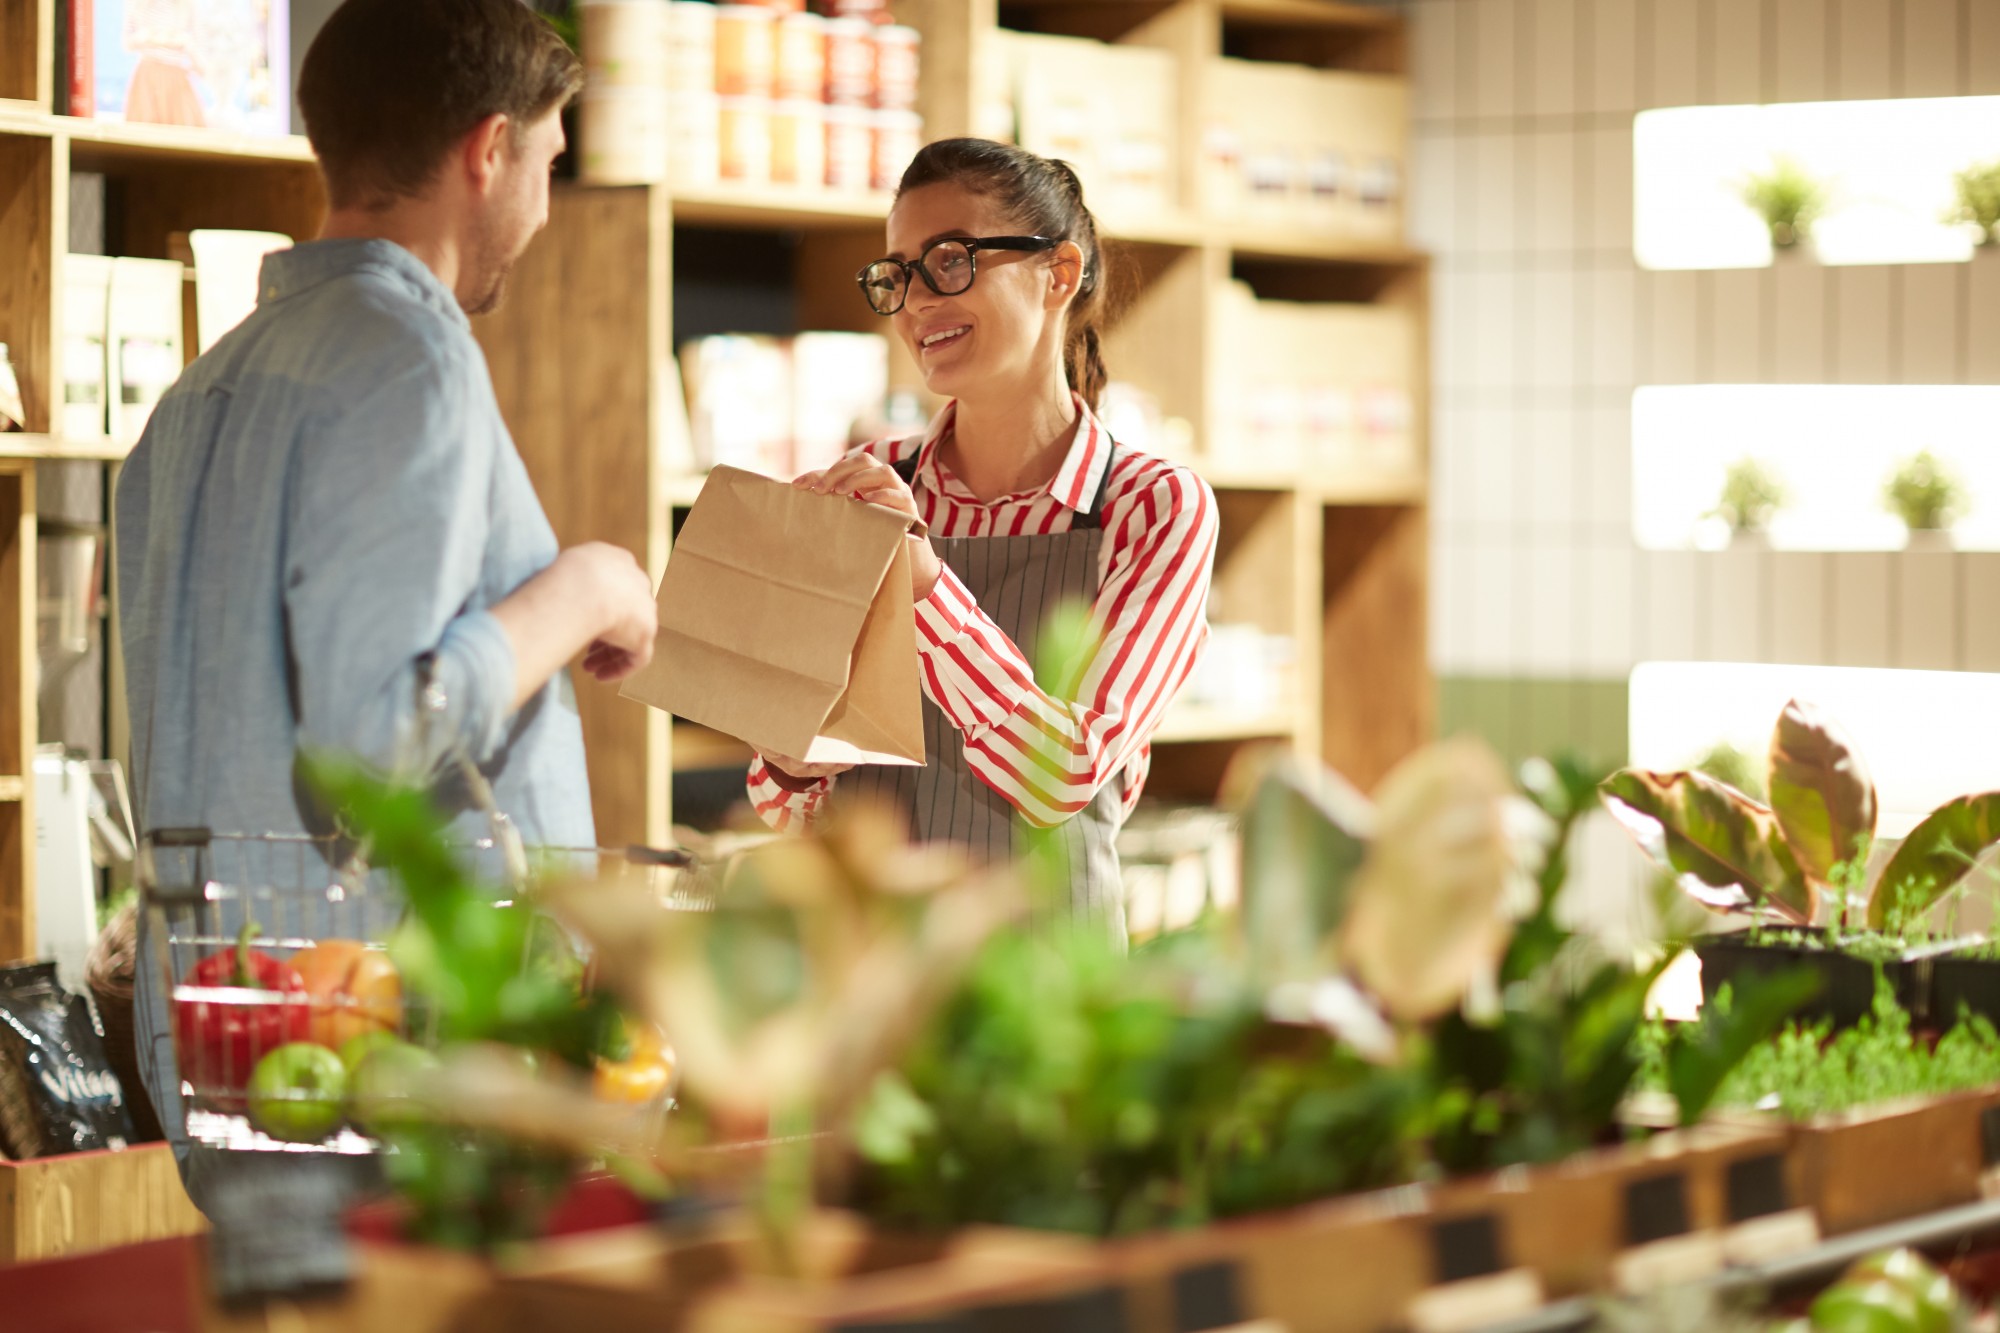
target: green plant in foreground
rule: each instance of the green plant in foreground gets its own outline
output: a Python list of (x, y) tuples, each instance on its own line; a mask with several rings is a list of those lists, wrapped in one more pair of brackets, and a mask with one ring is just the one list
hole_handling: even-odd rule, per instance
[(1964, 486), (1953, 472), (1930, 451), (1925, 450), (1901, 462), (1883, 487), (1883, 506), (1903, 521), (1912, 532), (1948, 529), (1963, 513), (1967, 498)]
[(1768, 465), (1753, 457), (1746, 457), (1729, 464), (1716, 506), (1704, 516), (1722, 518), (1736, 535), (1766, 531), (1774, 514), (1788, 502), (1788, 491), (1779, 475)]
[(2000, 224), (2000, 161), (1971, 165), (1953, 175), (1955, 202), (1944, 218), (1947, 223), (1970, 224), (1978, 229), (1978, 246), (1995, 245), (1994, 227)]
[(1696, 760), (1693, 767), (1757, 800), (1765, 799), (1763, 779), (1755, 760), (1743, 751), (1727, 741), (1718, 741)]
[(1741, 198), (1764, 220), (1774, 249), (1781, 251), (1793, 248), (1808, 238), (1813, 224), (1823, 214), (1830, 200), (1830, 191), (1794, 159), (1781, 156), (1774, 159), (1767, 171), (1746, 178), (1739, 187)]

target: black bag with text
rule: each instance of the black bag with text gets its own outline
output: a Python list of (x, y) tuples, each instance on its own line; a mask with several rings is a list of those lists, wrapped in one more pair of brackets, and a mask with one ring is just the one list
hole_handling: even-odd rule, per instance
[(53, 961), (0, 967), (0, 1145), (14, 1158), (31, 1158), (126, 1147), (134, 1133), (124, 1090), (106, 1055), (101, 1023), (87, 995), (67, 993), (59, 984)]

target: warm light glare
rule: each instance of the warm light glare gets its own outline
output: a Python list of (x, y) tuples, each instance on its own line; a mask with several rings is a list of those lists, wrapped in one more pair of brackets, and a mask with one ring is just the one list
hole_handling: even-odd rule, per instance
[(1741, 201), (1741, 184), (1783, 155), (1830, 188), (1828, 208), (1812, 232), (1811, 249), (1820, 262), (1835, 264), (1964, 261), (1972, 255), (1971, 231), (1941, 221), (1954, 202), (1952, 175), (1970, 165), (2000, 160), (2000, 96), (1675, 108), (1639, 113), (1634, 125), (1635, 255), (1642, 268), (1699, 269), (1754, 267), (1772, 263), (1773, 249), (1762, 219)]
[(1769, 540), (1775, 548), (1810, 550), (1891, 550), (1905, 545), (1906, 527), (1882, 506), (1884, 485), (1903, 460), (1928, 449), (1965, 486), (1967, 510), (1950, 532), (1957, 549), (2000, 549), (2000, 452), (1992, 444), (1993, 423), (2000, 418), (2000, 386), (1701, 385), (1640, 387), (1633, 396), (1633, 513), (1635, 540), (1644, 549), (1717, 548), (1729, 542), (1726, 524), (1703, 517), (1716, 507), (1729, 465), (1747, 456), (1765, 464), (1781, 481), (1790, 498), (1771, 520)]
[(1776, 718), (1788, 701), (1796, 697), (1818, 705), (1845, 728), (1874, 774), (1881, 803), (1880, 834), (1900, 838), (1924, 815), (1946, 801), (1968, 793), (2000, 789), (2000, 677), (1994, 674), (1758, 664), (1658, 662), (1638, 665), (1630, 679), (1629, 730), (1631, 764), (1651, 770), (1672, 771), (1688, 767), (1718, 743), (1729, 743), (1762, 764)]

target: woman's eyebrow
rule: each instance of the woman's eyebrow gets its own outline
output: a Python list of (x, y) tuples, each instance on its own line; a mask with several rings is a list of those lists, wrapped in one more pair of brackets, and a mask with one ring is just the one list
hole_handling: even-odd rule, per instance
[[(936, 234), (925, 239), (919, 248), (920, 252), (945, 239), (970, 239), (973, 234), (970, 230), (962, 228), (954, 228)], [(901, 251), (892, 249), (886, 257), (900, 262), (906, 258)]]

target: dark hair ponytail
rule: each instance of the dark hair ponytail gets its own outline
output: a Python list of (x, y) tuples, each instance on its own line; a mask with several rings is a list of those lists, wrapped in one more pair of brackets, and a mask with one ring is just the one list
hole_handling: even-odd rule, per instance
[(1106, 287), (1105, 262), (1094, 218), (1084, 201), (1082, 183), (1066, 162), (1045, 158), (1016, 146), (985, 139), (960, 138), (935, 141), (920, 150), (901, 178), (898, 194), (931, 184), (954, 183), (976, 194), (994, 197), (1030, 233), (1073, 241), (1083, 253), (1083, 266), (1077, 292), (1068, 309), (1064, 368), (1071, 388), (1093, 409), (1099, 408), (1108, 376), (1101, 349)]

